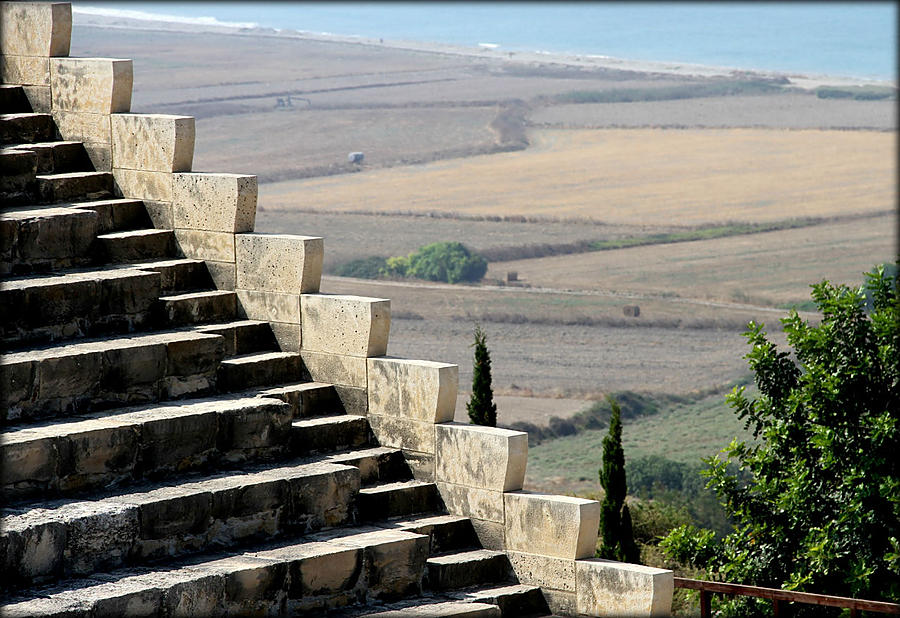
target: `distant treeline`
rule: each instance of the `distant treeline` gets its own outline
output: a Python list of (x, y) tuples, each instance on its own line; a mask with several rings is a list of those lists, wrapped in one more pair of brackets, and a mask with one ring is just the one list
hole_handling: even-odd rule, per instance
[(579, 90), (556, 95), (552, 100), (557, 103), (621, 103), (670, 100), (724, 96), (769, 94), (769, 93), (786, 91), (785, 85), (790, 82), (786, 79), (780, 80), (769, 80), (765, 79), (749, 80), (718, 81), (698, 84), (683, 84), (659, 87), (629, 88), (602, 90)]

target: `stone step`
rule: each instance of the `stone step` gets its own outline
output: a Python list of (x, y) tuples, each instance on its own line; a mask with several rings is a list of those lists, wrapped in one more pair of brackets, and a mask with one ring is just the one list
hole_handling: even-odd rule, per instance
[(7, 550), (2, 567), (9, 577), (5, 585), (28, 586), (65, 577), (84, 576), (98, 571), (142, 564), (155, 559), (205, 551), (213, 547), (273, 538), (287, 534), (307, 534), (322, 528), (346, 524), (352, 516), (353, 500), (359, 488), (359, 471), (350, 466), (327, 463), (302, 463), (254, 465), (248, 469), (205, 476), (193, 475), (179, 481), (156, 486), (141, 485), (122, 492), (102, 495), (93, 500), (63, 500), (25, 504), (4, 511), (2, 522)]
[(0, 422), (24, 422), (38, 419), (64, 416), (123, 405), (164, 400), (211, 392), (216, 382), (216, 369), (224, 354), (224, 341), (220, 336), (189, 331), (166, 331), (140, 335), (82, 340), (47, 347), (3, 354), (0, 362)]
[(153, 316), (153, 310), (160, 293), (160, 273), (127, 268), (110, 270), (92, 270), (70, 271), (64, 274), (36, 275), (6, 279), (0, 289), (0, 312), (4, 317), (0, 330), (3, 344), (8, 350), (11, 346), (79, 337), (131, 332), (149, 325)]
[[(429, 535), (431, 539), (429, 555), (467, 549), (478, 549), (481, 545), (471, 521), (468, 517), (444, 514), (429, 514), (393, 519), (378, 525), (412, 532)], [(340, 462), (330, 458), (329, 461)]]
[(324, 460), (329, 462), (356, 466), (360, 471), (362, 485), (370, 485), (411, 479), (411, 473), (400, 449), (384, 447), (370, 447), (329, 454)]
[(259, 396), (275, 398), (289, 403), (292, 407), (295, 418), (345, 413), (343, 406), (334, 385), (311, 381), (278, 386), (271, 388), (255, 389)]
[(37, 174), (48, 174), (85, 171), (94, 171), (94, 168), (82, 142), (61, 140), (44, 142), (14, 144), (7, 147), (31, 151), (35, 153), (37, 162)]
[(24, 143), (52, 141), (56, 138), (56, 128), (51, 115), (47, 113), (20, 112), (0, 114), (0, 144)]
[(94, 413), (61, 422), (10, 428), (0, 434), (1, 494), (7, 501), (68, 494), (126, 483), (223, 463), (234, 463), (262, 457), (272, 457), (283, 454), (290, 425), (290, 410), (284, 402), (259, 398), (232, 399), (215, 397), (168, 404), (155, 404), (118, 409), (112, 413)]
[(450, 601), (424, 597), (412, 599), (400, 602), (388, 604), (378, 607), (366, 607), (361, 609), (345, 610), (333, 615), (339, 618), (477, 618), (498, 618), (502, 616), (501, 611), (495, 604), (454, 600)]
[(549, 616), (551, 612), (541, 590), (538, 586), (519, 584), (510, 584), (493, 587), (480, 587), (457, 591), (449, 592), (448, 596), (462, 601), (491, 604), (499, 607), (501, 616), (505, 618), (512, 618), (542, 616)]
[(358, 498), (360, 521), (371, 521), (402, 517), (420, 513), (430, 513), (439, 508), (439, 495), (434, 483), (416, 480), (409, 480), (378, 484), (362, 488)]
[(0, 114), (4, 115), (18, 113), (31, 113), (33, 110), (22, 86), (10, 84), (0, 84)]
[(111, 196), (113, 181), (113, 175), (108, 172), (86, 171), (43, 174), (36, 175), (39, 196), (42, 201), (50, 203), (81, 198), (102, 198)]
[(297, 454), (306, 454), (339, 450), (359, 447), (370, 443), (370, 432), (366, 417), (342, 414), (330, 416), (314, 417), (297, 420), (292, 423), (290, 442), (291, 452)]
[(173, 230), (139, 229), (97, 235), (97, 258), (107, 262), (125, 262), (129, 263), (155, 260), (170, 259), (175, 256), (175, 239)]
[(159, 568), (123, 569), (33, 589), (24, 594), (3, 599), (4, 615), (21, 617), (63, 615), (84, 618), (99, 616), (171, 616), (286, 615), (314, 616), (331, 615), (333, 608), (357, 603), (362, 599), (390, 601), (416, 591), (424, 564), (427, 537), (406, 532), (367, 528), (346, 528), (266, 544), (249, 550), (209, 554), (171, 563)]
[(167, 327), (173, 327), (203, 323), (227, 321), (235, 319), (237, 310), (237, 297), (233, 291), (221, 290), (209, 290), (196, 292), (188, 292), (159, 297), (158, 316), (161, 324)]
[[(278, 350), (277, 342), (268, 323), (254, 320), (237, 320), (229, 322), (196, 326), (195, 331), (220, 335), (224, 337), (226, 344), (226, 357), (249, 354), (253, 353)], [(287, 400), (283, 397), (276, 397), (272, 397)]]
[(36, 175), (38, 171), (38, 161), (35, 153), (25, 149), (3, 148), (0, 151), (0, 205), (4, 206), (12, 204), (25, 203), (35, 199), (37, 192), (37, 184)]
[(299, 353), (289, 352), (276, 352), (272, 351), (239, 355), (223, 360), (219, 366), (217, 376), (217, 387), (220, 392), (232, 392), (246, 389), (256, 386), (263, 386), (296, 381), (301, 377), (302, 363)]
[(496, 582), (510, 581), (512, 572), (509, 560), (504, 552), (484, 549), (475, 549), (428, 557), (424, 585), (429, 589), (439, 591), (450, 590)]
[(0, 274), (41, 272), (90, 263), (89, 251), (98, 232), (98, 216), (94, 212), (60, 206), (56, 207), (36, 207), (32, 206), (13, 209), (0, 212)]
[(139, 200), (124, 198), (117, 198), (113, 199), (107, 199), (71, 202), (63, 205), (66, 207), (92, 211), (98, 214), (98, 234), (105, 234), (113, 232), (152, 228), (152, 223), (143, 202)]
[(210, 288), (212, 284), (207, 268), (203, 260), (184, 258), (157, 260), (132, 263), (124, 267), (159, 273), (160, 277), (160, 286), (161, 292), (170, 294), (179, 290), (197, 290)]

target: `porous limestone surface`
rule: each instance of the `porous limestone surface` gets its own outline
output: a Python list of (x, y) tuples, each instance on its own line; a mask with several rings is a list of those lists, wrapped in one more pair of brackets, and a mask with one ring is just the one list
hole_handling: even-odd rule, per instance
[(386, 299), (362, 297), (349, 295), (303, 294), (301, 298), (301, 310), (303, 339), (302, 348), (310, 351), (360, 357), (382, 356), (386, 354), (390, 325), (390, 301)]
[(193, 158), (195, 135), (195, 123), (193, 117), (158, 114), (111, 114), (110, 121), (113, 167), (158, 172), (183, 172), (190, 171)]
[(565, 496), (522, 492), (504, 493), (506, 537), (507, 545), (510, 550), (533, 553), (553, 557), (576, 559), (594, 556), (600, 516), (600, 505), (597, 501)]
[(578, 613), (594, 616), (624, 617), (628, 618), (661, 617), (670, 615), (674, 581), (672, 571), (639, 565), (596, 559), (576, 561), (576, 603)]
[(524, 432), (492, 427), (451, 423), (435, 425), (436, 480), (464, 486), (503, 492), (522, 489), (527, 460), (528, 435)]
[(251, 232), (255, 222), (257, 199), (257, 177), (253, 175), (246, 175), (219, 173), (191, 173), (173, 173), (173, 189), (172, 193), (174, 224), (176, 228), (230, 233)]
[(130, 111), (133, 80), (132, 60), (107, 58), (50, 58), (50, 79), (52, 103), (54, 110), (101, 114), (108, 114), (126, 112)]
[(67, 3), (3, 2), (0, 6), (0, 54), (17, 56), (68, 56), (70, 47), (72, 20), (71, 5)]
[(236, 235), (236, 288), (249, 290), (284, 293), (313, 293), (318, 292), (321, 279), (324, 250), (324, 240), (320, 237), (315, 237), (280, 234), (243, 233)]
[(458, 384), (458, 366), (452, 364), (387, 357), (368, 358), (368, 413), (407, 418), (425, 422), (438, 423), (452, 421), (455, 410)]

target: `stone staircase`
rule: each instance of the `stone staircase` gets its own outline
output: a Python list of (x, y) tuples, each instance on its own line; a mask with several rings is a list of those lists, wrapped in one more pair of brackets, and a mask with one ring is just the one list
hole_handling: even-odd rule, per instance
[(671, 604), (672, 572), (594, 559), (600, 508), (596, 501), (523, 491), (528, 437), (522, 432), (453, 423), (459, 369), (453, 364), (388, 357), (389, 300), (320, 293), (323, 238), (255, 233), (256, 176), (192, 172), (194, 121), (191, 117), (130, 113), (132, 62), (106, 58), (68, 58), (72, 8), (66, 3), (0, 2), (0, 399), (0, 610), (4, 616), (85, 616), (277, 615), (410, 617), (667, 615)]
[(81, 143), (60, 140), (50, 115), (32, 113), (20, 86), (0, 86), (0, 169), (4, 171), (2, 227), (4, 241), (0, 295), (2, 334), (2, 537), (4, 615), (321, 615), (327, 612), (451, 616), (542, 615), (547, 607), (538, 587), (517, 584), (505, 553), (482, 549), (468, 518), (446, 514), (434, 483), (414, 479), (400, 449), (378, 446), (365, 415), (348, 414), (335, 388), (305, 376), (300, 352), (282, 352), (268, 322), (240, 318), (235, 291), (216, 289), (203, 260), (178, 257), (173, 230), (155, 229), (141, 200), (114, 197), (112, 174), (95, 171)]

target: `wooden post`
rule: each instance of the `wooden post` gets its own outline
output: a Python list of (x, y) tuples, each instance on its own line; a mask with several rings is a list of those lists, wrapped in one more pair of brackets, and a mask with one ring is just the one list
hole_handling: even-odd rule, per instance
[(710, 618), (711, 614), (710, 595), (709, 591), (705, 590), (700, 590), (700, 612), (701, 618)]
[(777, 599), (772, 599), (773, 609), (773, 614), (774, 618), (779, 618), (781, 614), (781, 602)]

